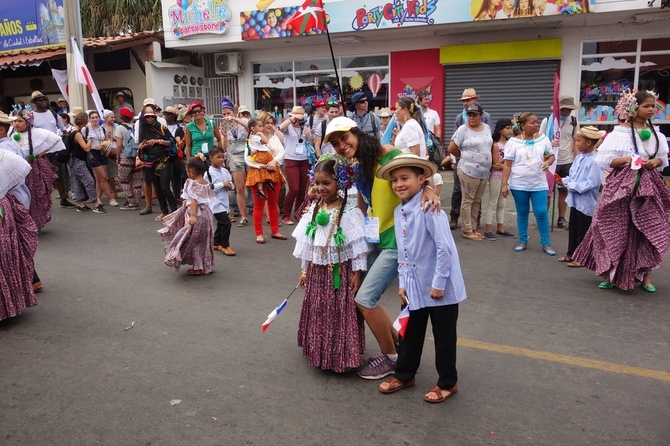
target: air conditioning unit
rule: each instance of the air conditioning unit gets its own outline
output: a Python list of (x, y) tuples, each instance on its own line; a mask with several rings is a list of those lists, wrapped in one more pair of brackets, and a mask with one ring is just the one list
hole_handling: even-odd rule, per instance
[(241, 71), (241, 53), (218, 53), (214, 55), (214, 70), (217, 75), (222, 75), (239, 74)]

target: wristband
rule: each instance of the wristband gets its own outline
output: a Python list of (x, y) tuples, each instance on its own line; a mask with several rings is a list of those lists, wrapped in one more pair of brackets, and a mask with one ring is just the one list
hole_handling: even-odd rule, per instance
[(427, 185), (423, 187), (427, 188), (431, 189), (430, 190), (434, 192), (434, 188), (432, 186), (428, 185)]

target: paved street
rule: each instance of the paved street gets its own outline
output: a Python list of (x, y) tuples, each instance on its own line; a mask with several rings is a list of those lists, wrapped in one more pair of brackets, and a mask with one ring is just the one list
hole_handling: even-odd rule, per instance
[[(46, 290), (38, 295), (39, 305), (10, 320), (0, 321), (0, 443), (4, 445), (572, 445), (670, 445), (670, 325), (670, 268), (667, 263), (652, 277), (659, 292), (598, 290), (599, 279), (586, 269), (568, 269), (541, 251), (538, 232), (532, 228), (529, 251), (514, 253), (515, 240), (468, 241), (455, 231), (469, 298), (460, 306), (458, 366), (460, 392), (443, 404), (429, 405), (422, 396), (436, 382), (433, 342), (427, 338), (416, 387), (388, 396), (377, 391), (378, 381), (365, 381), (353, 374), (339, 375), (308, 367), (295, 341), (303, 291), (296, 292), (284, 311), (263, 335), (260, 328), (267, 315), (293, 289), (299, 274), (299, 262), (292, 257), (293, 241), (268, 240), (266, 245), (255, 244), (252, 227), (233, 228), (232, 243), (238, 257), (228, 258), (217, 252), (213, 276), (193, 277), (173, 272), (162, 263), (163, 251), (154, 218), (107, 207), (107, 215), (56, 209), (40, 240), (36, 263)], [(554, 230), (552, 244), (561, 256), (567, 247), (567, 231)], [(394, 316), (399, 308), (394, 286), (382, 301)], [(377, 353), (378, 346), (368, 330), (367, 355)], [(515, 231), (512, 198), (507, 213), (510, 231)], [(442, 199), (448, 210), (448, 183)], [(290, 235), (290, 227), (282, 226), (282, 233)]]

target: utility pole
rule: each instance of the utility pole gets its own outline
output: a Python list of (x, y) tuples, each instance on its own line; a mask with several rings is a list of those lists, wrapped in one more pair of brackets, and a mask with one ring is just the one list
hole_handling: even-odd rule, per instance
[(68, 90), (70, 111), (74, 107), (81, 107), (85, 112), (88, 108), (88, 96), (85, 85), (77, 83), (75, 79), (74, 60), (71, 43), (69, 36), (74, 36), (82, 56), (84, 55), (82, 39), (80, 4), (79, 0), (63, 0), (65, 20), (66, 48), (66, 59), (68, 75)]

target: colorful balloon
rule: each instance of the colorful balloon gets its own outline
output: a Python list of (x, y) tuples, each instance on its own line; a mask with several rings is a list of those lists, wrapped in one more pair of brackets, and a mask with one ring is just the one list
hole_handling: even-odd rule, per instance
[(380, 89), (381, 89), (382, 79), (378, 74), (372, 74), (368, 79), (367, 84), (374, 97), (376, 97)]

